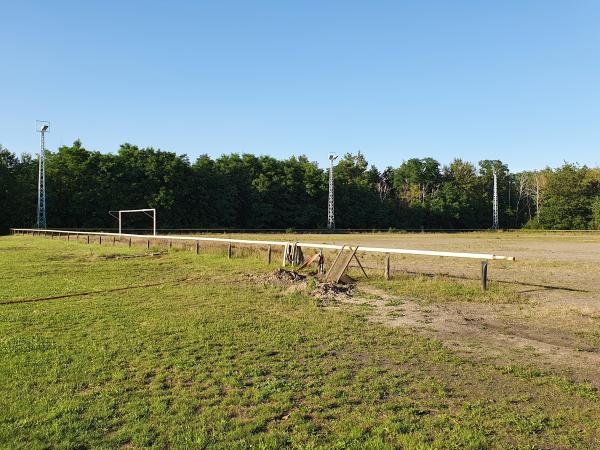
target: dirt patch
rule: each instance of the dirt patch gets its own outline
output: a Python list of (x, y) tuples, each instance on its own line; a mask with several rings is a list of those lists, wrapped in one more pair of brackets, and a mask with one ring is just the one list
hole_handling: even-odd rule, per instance
[(310, 295), (318, 299), (318, 306), (331, 306), (337, 302), (350, 300), (354, 292), (354, 285), (343, 285), (326, 282), (322, 283), (317, 283), (316, 287), (310, 291)]
[(282, 268), (279, 268), (272, 273), (267, 275), (263, 277), (263, 280), (269, 282), (277, 284), (284, 284), (297, 283), (304, 282), (307, 278), (306, 276), (294, 271), (290, 271)]
[(126, 259), (135, 258), (152, 257), (161, 256), (166, 254), (166, 252), (149, 252), (147, 253), (139, 254), (135, 255), (121, 254), (97, 255), (93, 256), (93, 258), (98, 259), (105, 260)]
[(86, 256), (82, 257), (78, 255), (69, 253), (65, 253), (52, 255), (47, 257), (47, 261), (51, 261), (54, 262), (72, 260), (86, 261), (109, 260), (115, 260), (137, 258), (155, 257), (165, 255), (167, 252), (146, 252), (146, 253), (130, 255), (132, 254), (117, 254), (119, 253), (102, 255), (93, 254)]
[(343, 298), (350, 298), (353, 294), (354, 286), (320, 281), (318, 277), (311, 275), (306, 275), (293, 271), (280, 268), (273, 272), (265, 275), (253, 276), (248, 276), (256, 282), (260, 282), (273, 285), (287, 287), (287, 292), (301, 291), (319, 300), (318, 304), (323, 306), (330, 305)]
[[(513, 285), (517, 293), (526, 297), (528, 301), (519, 303), (423, 302), (418, 298), (393, 294), (362, 283), (358, 287), (323, 283), (311, 275), (304, 275), (281, 269), (260, 278), (261, 282), (287, 287), (291, 291), (301, 291), (316, 298), (319, 305), (340, 307), (359, 305), (368, 306), (366, 314), (369, 321), (393, 327), (408, 328), (422, 335), (438, 339), (449, 349), (469, 359), (486, 362), (502, 367), (531, 367), (564, 376), (577, 381), (588, 381), (600, 388), (600, 303), (598, 269), (571, 262), (557, 265), (543, 260), (519, 262), (520, 265), (496, 264), (493, 272), (495, 279)], [(474, 269), (469, 266), (469, 272), (461, 268), (461, 262), (439, 260), (435, 269), (461, 276), (476, 276)], [(434, 272), (434, 262), (427, 263), (407, 258), (400, 260), (413, 271)], [(521, 280), (513, 276), (518, 273), (529, 278)]]
[(78, 256), (73, 254), (56, 254), (47, 257), (46, 260), (52, 262), (65, 261), (78, 258)]
[(535, 309), (535, 305), (518, 305), (504, 304), (500, 305), (455, 303), (445, 304), (422, 304), (408, 298), (399, 298), (379, 289), (361, 286), (362, 294), (341, 300), (347, 304), (371, 306), (367, 318), (371, 321), (389, 326), (409, 328), (419, 333), (438, 339), (447, 347), (457, 353), (503, 366), (517, 365), (530, 366), (561, 374), (579, 381), (589, 381), (600, 388), (600, 347), (582, 344), (581, 340), (564, 328), (537, 320), (533, 324), (521, 319), (529, 313), (523, 309)]

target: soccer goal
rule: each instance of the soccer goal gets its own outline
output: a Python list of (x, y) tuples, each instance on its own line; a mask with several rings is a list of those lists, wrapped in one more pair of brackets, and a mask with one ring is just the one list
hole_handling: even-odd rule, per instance
[(152, 219), (153, 227), (153, 235), (156, 236), (156, 209), (152, 208), (153, 209), (145, 209), (127, 210), (109, 211), (109, 214), (117, 219), (118, 219), (118, 233), (122, 235), (122, 215), (125, 213), (142, 213), (146, 215)]

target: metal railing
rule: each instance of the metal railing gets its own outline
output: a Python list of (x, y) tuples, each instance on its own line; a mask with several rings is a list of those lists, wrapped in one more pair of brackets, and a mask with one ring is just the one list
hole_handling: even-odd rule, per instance
[[(91, 232), (43, 229), (17, 228), (11, 228), (12, 234), (50, 234), (106, 236), (112, 236), (136, 238), (156, 240), (173, 240), (202, 242), (202, 241), (234, 244), (255, 245), (263, 246), (267, 245), (285, 247), (291, 244), (304, 248), (338, 250), (342, 250), (344, 245), (309, 242), (257, 240), (191, 236), (159, 235), (131, 234), (124, 234), (105, 232)], [(496, 260), (515, 261), (515, 257), (492, 254), (425, 250), (360, 246), (357, 251), (367, 253), (392, 254), (398, 254), (432, 256), (445, 257), (466, 258), (484, 260)]]

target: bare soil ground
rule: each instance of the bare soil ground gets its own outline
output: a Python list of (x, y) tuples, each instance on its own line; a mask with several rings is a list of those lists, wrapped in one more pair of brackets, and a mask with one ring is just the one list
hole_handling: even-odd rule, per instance
[[(494, 261), (490, 263), (489, 275), (492, 284), (499, 283), (507, 288), (506, 300), (488, 303), (458, 301), (437, 303), (409, 296), (400, 296), (364, 283), (359, 283), (359, 291), (353, 297), (341, 297), (342, 303), (351, 307), (361, 305), (368, 308), (368, 319), (390, 326), (410, 328), (420, 333), (438, 338), (448, 347), (464, 355), (508, 366), (514, 365), (534, 367), (581, 381), (587, 380), (600, 388), (600, 233), (544, 233), (510, 232), (506, 233), (411, 234), (383, 233), (376, 234), (248, 236), (256, 239), (265, 238), (289, 241), (356, 244), (370, 246), (485, 253), (517, 257), (515, 262)], [(478, 280), (480, 267), (478, 260), (413, 256), (391, 256), (395, 274), (425, 274), (459, 280)], [(383, 257), (364, 255), (361, 259), (369, 268), (382, 272)], [(517, 296), (524, 301), (514, 302), (512, 296)]]
[[(439, 339), (449, 348), (460, 354), (506, 367), (531, 367), (565, 376), (580, 382), (588, 381), (600, 388), (600, 355), (598, 346), (588, 344), (578, 336), (571, 324), (557, 316), (558, 324), (537, 317), (525, 319), (522, 313), (532, 315), (539, 306), (516, 304), (493, 305), (481, 303), (461, 303), (423, 304), (408, 298), (399, 298), (379, 289), (363, 286), (361, 295), (350, 297), (340, 297), (340, 301), (348, 305), (365, 305), (369, 307), (368, 317), (371, 321), (394, 327), (407, 327), (420, 333)], [(597, 327), (597, 323), (587, 319), (587, 327)]]

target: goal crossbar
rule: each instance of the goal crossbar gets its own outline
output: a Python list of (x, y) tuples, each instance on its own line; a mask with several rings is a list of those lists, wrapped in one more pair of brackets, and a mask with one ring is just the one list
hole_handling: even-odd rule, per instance
[(122, 213), (143, 213), (148, 217), (152, 218), (153, 222), (153, 236), (156, 236), (156, 208), (145, 208), (143, 209), (119, 210), (113, 211), (109, 211), (109, 214), (118, 220), (118, 234), (121, 235), (122, 233)]

